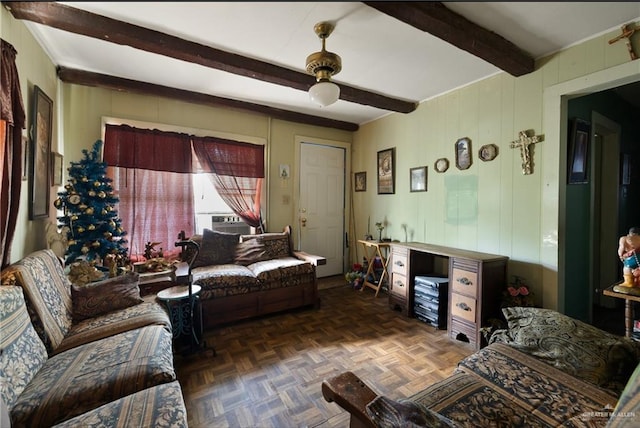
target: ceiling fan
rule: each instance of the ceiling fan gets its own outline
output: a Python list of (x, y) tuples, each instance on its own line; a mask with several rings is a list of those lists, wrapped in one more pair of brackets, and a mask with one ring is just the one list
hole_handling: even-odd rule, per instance
[(333, 31), (335, 27), (334, 23), (326, 22), (319, 22), (314, 27), (314, 31), (322, 41), (322, 47), (321, 51), (310, 54), (306, 60), (306, 69), (308, 73), (315, 76), (317, 83), (309, 89), (310, 100), (322, 107), (328, 106), (336, 102), (339, 98), (340, 94), (340, 90), (339, 86), (331, 81), (331, 77), (341, 71), (342, 65), (340, 56), (332, 52), (326, 51), (326, 40)]

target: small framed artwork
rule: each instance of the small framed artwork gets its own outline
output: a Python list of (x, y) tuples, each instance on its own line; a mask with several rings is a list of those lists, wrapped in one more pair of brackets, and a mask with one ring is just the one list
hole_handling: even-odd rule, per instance
[(377, 152), (377, 167), (378, 175), (377, 186), (378, 194), (395, 194), (395, 148), (391, 148)]
[(498, 146), (494, 144), (486, 144), (488, 145), (484, 145), (479, 149), (478, 156), (482, 161), (490, 161), (496, 158), (498, 154)]
[(28, 179), (29, 171), (29, 143), (27, 135), (23, 135), (22, 138), (22, 180), (24, 181)]
[(588, 158), (589, 152), (590, 130), (591, 126), (589, 122), (576, 118), (572, 120), (569, 149), (568, 184), (583, 184), (588, 183)]
[(51, 167), (50, 155), (51, 151), (52, 126), (53, 112), (53, 101), (37, 86), (34, 87), (34, 96), (33, 111), (30, 130), (31, 130), (30, 173), (29, 200), (29, 219), (31, 220), (49, 217), (49, 201), (51, 177), (50, 171)]
[(455, 144), (455, 151), (456, 167), (461, 170), (465, 170), (469, 168), (472, 164), (471, 153), (471, 140), (465, 137), (458, 140)]
[(52, 186), (61, 186), (63, 179), (63, 155), (56, 153), (52, 153)]
[(361, 192), (366, 191), (366, 184), (367, 186), (366, 177), (366, 172), (356, 172), (355, 175), (355, 182), (354, 186), (356, 192)]
[(449, 160), (446, 158), (440, 158), (435, 161), (434, 166), (435, 171), (439, 173), (443, 173), (447, 171), (449, 167)]
[(622, 154), (621, 161), (622, 165), (621, 172), (621, 185), (627, 185), (631, 184), (631, 163), (629, 154)]
[(427, 166), (420, 167), (410, 168), (410, 192), (420, 192), (427, 191)]

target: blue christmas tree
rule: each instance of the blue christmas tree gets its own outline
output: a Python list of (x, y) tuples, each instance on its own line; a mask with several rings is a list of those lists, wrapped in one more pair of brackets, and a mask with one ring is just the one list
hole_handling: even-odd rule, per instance
[(112, 180), (106, 176), (107, 164), (101, 161), (102, 140), (98, 140), (94, 143), (91, 153), (86, 149), (82, 151), (84, 158), (78, 162), (72, 162), (68, 169), (69, 177), (64, 191), (58, 193), (58, 198), (54, 201), (54, 205), (58, 210), (62, 210), (64, 214), (58, 218), (61, 227), (68, 226), (68, 248), (66, 254), (66, 264), (73, 263), (77, 258), (100, 263), (108, 255), (114, 255), (122, 264), (126, 262), (127, 249), (125, 245), (127, 241), (123, 238), (126, 234), (122, 227), (115, 205), (120, 201), (115, 195), (111, 184)]

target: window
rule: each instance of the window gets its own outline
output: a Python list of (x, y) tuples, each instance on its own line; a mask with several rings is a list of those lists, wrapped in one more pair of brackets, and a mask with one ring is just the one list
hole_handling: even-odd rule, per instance
[[(184, 230), (186, 234), (202, 233), (204, 228), (215, 228), (215, 217), (221, 217), (229, 223), (240, 223), (244, 221), (253, 227), (260, 228), (262, 224), (261, 205), (264, 170), (264, 145), (259, 145), (212, 137), (198, 137), (184, 133), (136, 128), (126, 125), (107, 125), (105, 131), (104, 161), (109, 165), (108, 171), (114, 182), (113, 187), (119, 191), (120, 204), (118, 209), (123, 226), (128, 233), (130, 254), (134, 259), (143, 252), (146, 242), (160, 242), (166, 256), (179, 251), (174, 245), (179, 232)], [(245, 228), (234, 232), (249, 233)]]

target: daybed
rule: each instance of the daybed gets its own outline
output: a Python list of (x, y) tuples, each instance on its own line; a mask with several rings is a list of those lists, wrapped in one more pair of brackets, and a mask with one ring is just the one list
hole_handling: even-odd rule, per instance
[(335, 402), (351, 413), (351, 426), (380, 427), (433, 426), (481, 427), (558, 427), (637, 426), (640, 419), (640, 347), (629, 339), (613, 335), (550, 310), (516, 307), (503, 309), (509, 328), (496, 331), (490, 338), (489, 345), (461, 361), (451, 376), (407, 398), (378, 395), (352, 372), (345, 372), (322, 383), (323, 395), (328, 402)]
[[(219, 232), (205, 229), (202, 235), (196, 235), (190, 238), (200, 245), (200, 251), (192, 265), (193, 284), (202, 286), (200, 296), (203, 326), (208, 328), (225, 323), (286, 310), (319, 304), (317, 285), (316, 266), (327, 262), (324, 258), (293, 250), (291, 229), (288, 225), (282, 233), (266, 233), (254, 235), (244, 235)], [(189, 260), (191, 255), (187, 249), (183, 255), (183, 260)]]
[(30, 255), (1, 271), (0, 302), (0, 395), (3, 417), (9, 417), (12, 427), (44, 427), (57, 426), (108, 427), (187, 426), (186, 410), (181, 390), (174, 371), (170, 320), (163, 307), (151, 299), (147, 301), (140, 298), (136, 274), (113, 278), (79, 287), (71, 285), (59, 261), (51, 250), (41, 250)]

